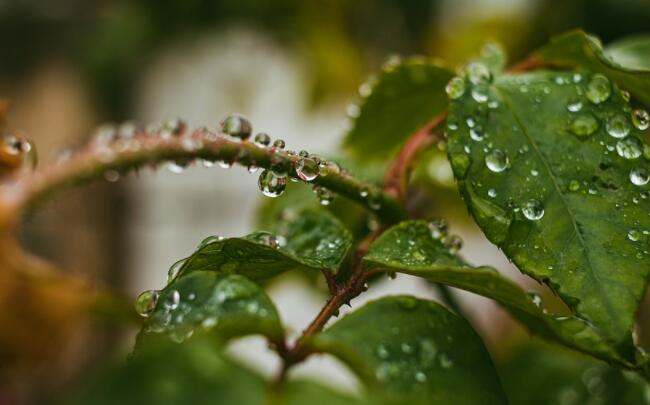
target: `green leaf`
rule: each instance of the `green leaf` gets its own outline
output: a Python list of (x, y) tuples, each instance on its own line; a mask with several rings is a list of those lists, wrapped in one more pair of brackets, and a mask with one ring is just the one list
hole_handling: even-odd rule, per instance
[(538, 71), (530, 74), (497, 76), (492, 83), (482, 83), (468, 88), (464, 95), (451, 103), (448, 122), (448, 153), (459, 188), (471, 213), (485, 234), (525, 273), (548, 284), (580, 316), (593, 323), (609, 341), (619, 342), (629, 337), (637, 306), (644, 292), (650, 267), (650, 252), (646, 233), (650, 231), (650, 204), (646, 174), (650, 168), (642, 153), (646, 147), (639, 131), (631, 123), (629, 107), (615, 85), (601, 75)]
[[(549, 43), (536, 52), (535, 56), (542, 62), (547, 65), (562, 67), (579, 67), (606, 75), (645, 104), (650, 106), (650, 66), (645, 62), (632, 56), (636, 52), (647, 48), (643, 39), (636, 42), (629, 40), (614, 45), (607, 52), (603, 49), (598, 39), (581, 31), (572, 31), (553, 38)], [(648, 60), (648, 53), (640, 57)]]
[(616, 63), (629, 69), (641, 71), (642, 70), (650, 70), (650, 36), (646, 35), (640, 35), (619, 40), (607, 45), (604, 50), (606, 55)]
[(629, 340), (624, 344), (614, 347), (603, 339), (598, 330), (580, 318), (551, 315), (544, 309), (539, 296), (527, 293), (516, 284), (499, 274), (495, 269), (488, 267), (472, 267), (450, 251), (442, 242), (444, 234), (440, 234), (440, 229), (422, 221), (405, 221), (387, 230), (371, 245), (367, 254), (363, 259), (364, 265), (368, 270), (379, 270), (404, 273), (425, 278), (434, 282), (466, 290), (495, 300), (532, 332), (540, 336), (560, 343), (610, 362), (616, 362), (626, 367), (642, 367), (636, 363), (633, 345)]
[[(163, 333), (178, 342), (184, 341), (196, 332), (200, 333), (209, 331), (222, 339), (249, 334), (262, 334), (275, 341), (283, 339), (283, 329), (275, 306), (263, 290), (256, 284), (239, 275), (224, 275), (207, 271), (196, 271), (175, 279), (160, 292), (155, 307), (146, 319), (143, 328), (145, 335)], [(138, 341), (138, 347), (143, 347), (142, 342)]]
[(650, 404), (650, 392), (645, 382), (634, 374), (620, 370), (603, 363), (548, 345), (530, 344), (516, 348), (504, 364), (498, 368), (511, 405), (584, 404), (610, 404), (625, 405)]
[(436, 303), (407, 296), (385, 298), (371, 302), (341, 319), (325, 331), (314, 336), (309, 343), (316, 350), (333, 354), (349, 365), (368, 386), (369, 391), (389, 400), (399, 400), (403, 403), (465, 403), (500, 404), (506, 402), (500, 383), (489, 356), (480, 338), (466, 321)]
[(220, 404), (264, 404), (266, 386), (261, 378), (224, 357), (209, 339), (193, 339), (182, 344), (178, 344), (167, 341), (151, 341), (149, 345), (134, 354), (126, 363), (103, 372), (84, 388), (73, 403), (80, 404), (112, 405), (117, 404), (155, 404), (160, 405), (193, 404), (197, 405)]
[(222, 238), (210, 237), (189, 257), (185, 261), (179, 272), (180, 276), (196, 271), (210, 271), (222, 274), (241, 274), (254, 281), (262, 281), (291, 269), (308, 269), (336, 271), (346, 258), (352, 243), (352, 237), (345, 227), (332, 215), (321, 209), (305, 209), (292, 212), (277, 230), (277, 236), (264, 232), (257, 232), (241, 238)]
[(398, 65), (392, 65), (384, 69), (374, 85), (367, 83), (361, 86), (362, 99), (359, 116), (354, 120), (353, 127), (345, 138), (345, 145), (360, 162), (385, 159), (398, 148), (408, 137), (446, 109), (447, 103), (444, 87), (454, 74), (435, 60), (420, 57), (409, 59)]

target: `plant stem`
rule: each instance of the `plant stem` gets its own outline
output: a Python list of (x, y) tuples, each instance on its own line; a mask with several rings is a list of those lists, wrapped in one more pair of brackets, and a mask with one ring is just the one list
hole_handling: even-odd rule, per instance
[[(155, 165), (165, 162), (177, 162), (185, 165), (196, 159), (219, 161), (282, 171), (295, 178), (299, 178), (295, 170), (295, 165), (302, 158), (280, 149), (260, 146), (248, 141), (241, 142), (232, 138), (203, 129), (198, 129), (191, 132), (184, 132), (175, 136), (163, 136), (159, 133), (140, 132), (131, 139), (116, 141), (108, 145), (91, 144), (62, 163), (41, 167), (31, 174), (14, 177), (0, 184), (0, 220), (17, 216), (25, 208), (29, 209), (61, 190), (100, 178), (107, 174), (123, 173), (148, 165)], [(343, 170), (324, 169), (322, 173), (311, 182), (344, 196), (364, 206), (374, 212), (383, 223), (395, 223), (407, 216), (400, 204), (375, 185), (358, 180)]]

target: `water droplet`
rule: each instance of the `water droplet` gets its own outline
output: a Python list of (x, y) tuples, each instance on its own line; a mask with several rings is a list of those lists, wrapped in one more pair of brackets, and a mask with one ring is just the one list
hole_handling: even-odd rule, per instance
[(454, 363), (453, 362), (446, 353), (440, 353), (439, 358), (440, 366), (444, 369), (448, 369), (452, 368)]
[(643, 233), (636, 229), (630, 229), (627, 234), (627, 238), (631, 241), (636, 242), (642, 239), (643, 237)]
[(281, 139), (278, 139), (273, 142), (272, 147), (276, 149), (284, 149), (286, 144), (285, 145), (285, 141)]
[(163, 126), (160, 135), (164, 138), (168, 138), (172, 136), (178, 136), (185, 131), (186, 127), (186, 123), (180, 118), (176, 118), (167, 121)]
[(574, 134), (579, 137), (585, 137), (590, 135), (595, 132), (599, 128), (599, 124), (597, 120), (593, 115), (586, 113), (578, 116), (573, 120), (569, 126), (569, 130)]
[(447, 236), (448, 228), (447, 222), (443, 219), (436, 218), (432, 220), (428, 223), (428, 227), (432, 238), (437, 240), (441, 240)]
[(253, 239), (258, 242), (275, 249), (279, 248), (280, 244), (278, 238), (274, 235), (268, 232), (261, 231), (253, 234)]
[(328, 161), (322, 160), (319, 164), (319, 175), (324, 177), (331, 174), (339, 174), (341, 170), (339, 166), (336, 162), (332, 161)]
[(319, 174), (319, 165), (313, 158), (303, 157), (297, 161), (295, 165), (295, 169), (296, 173), (300, 179), (304, 180), (309, 182), (314, 180)]
[(580, 186), (580, 183), (576, 180), (571, 180), (569, 183), (569, 187), (568, 185), (569, 190), (574, 192), (579, 190)]
[(462, 248), (463, 242), (463, 241), (459, 236), (455, 235), (452, 235), (445, 239), (445, 245), (449, 251), (450, 253), (455, 254)]
[(117, 182), (120, 178), (120, 173), (116, 170), (110, 169), (112, 170), (106, 170), (103, 174), (104, 178), (109, 182)]
[(148, 290), (141, 293), (137, 298), (135, 303), (135, 307), (136, 311), (140, 316), (144, 317), (148, 317), (152, 313), (156, 306), (159, 296), (159, 292), (156, 290)]
[(487, 85), (477, 85), (472, 88), (471, 95), (474, 100), (478, 103), (484, 103), (488, 101), (489, 97), (489, 89)]
[(494, 189), (492, 188), (488, 190), (488, 193), (487, 193), (489, 197), (494, 198), (497, 196), (497, 191)]
[(534, 305), (539, 308), (542, 306), (542, 298), (540, 294), (530, 291), (532, 292), (528, 292), (527, 294), (529, 298)]
[(586, 92), (586, 96), (589, 101), (595, 104), (599, 104), (605, 101), (610, 97), (611, 91), (611, 85), (609, 80), (604, 75), (598, 74), (594, 74), (591, 79), (587, 85)]
[(448, 83), (445, 88), (445, 90), (449, 98), (453, 100), (461, 97), (464, 93), (466, 88), (464, 79), (460, 77), (453, 77)]
[(485, 133), (483, 127), (479, 126), (475, 126), (475, 127), (469, 129), (470, 138), (475, 141), (479, 142), (483, 140), (485, 136)]
[(197, 248), (200, 249), (210, 244), (225, 240), (225, 237), (216, 235), (212, 235), (203, 239), (199, 244)]
[(472, 84), (476, 85), (489, 83), (492, 77), (491, 73), (486, 65), (480, 62), (472, 62), (467, 65), (465, 71), (468, 78)]
[(581, 110), (583, 106), (583, 105), (581, 101), (576, 101), (569, 103), (567, 106), (567, 110), (571, 112), (577, 112)]
[(286, 187), (286, 177), (277, 175), (277, 174), (270, 170), (263, 170), (259, 177), (258, 184), (259, 188), (265, 196), (274, 198), (280, 196), (285, 191)]
[(332, 202), (333, 198), (333, 193), (324, 187), (317, 186), (313, 188), (319, 200), (320, 204), (326, 206), (330, 204)]
[(360, 116), (361, 110), (358, 104), (352, 103), (348, 105), (346, 109), (346, 113), (349, 118), (357, 118)]
[(270, 136), (267, 133), (261, 132), (255, 135), (254, 142), (259, 146), (264, 147), (269, 145), (271, 140)]
[(310, 156), (309, 152), (305, 150), (300, 150), (298, 154), (298, 156), (303, 157), (301, 158), (306, 158)]
[(178, 291), (176, 290), (171, 290), (166, 297), (163, 302), (163, 306), (167, 309), (169, 310), (173, 310), (177, 308), (179, 304), (180, 300), (180, 295)]
[(509, 160), (505, 152), (504, 152), (499, 149), (494, 149), (485, 155), (485, 162), (488, 169), (493, 172), (497, 173), (502, 172), (508, 168), (509, 164)]
[(221, 127), (222, 132), (232, 137), (237, 138), (241, 140), (246, 140), (251, 135), (252, 129), (252, 125), (248, 119), (240, 115), (230, 115), (222, 122)]
[(169, 162), (166, 167), (172, 173), (176, 174), (180, 174), (184, 172), (185, 168), (185, 166), (176, 162)]
[(421, 371), (417, 371), (414, 376), (416, 381), (422, 383), (426, 382), (427, 381), (427, 377), (425, 373)]
[(650, 116), (646, 110), (640, 109), (635, 109), (632, 113), (632, 122), (634, 126), (638, 129), (643, 131), (647, 129), (650, 125)]
[(607, 133), (613, 137), (618, 138), (623, 138), (627, 136), (630, 130), (630, 126), (625, 116), (621, 114), (617, 114), (609, 119), (606, 124)]
[(11, 165), (11, 167), (22, 168), (26, 168), (31, 170), (35, 168), (37, 163), (37, 158), (36, 149), (31, 141), (23, 136), (11, 135), (3, 137), (2, 144), (2, 150), (9, 155), (16, 157), (18, 161), (16, 166)]
[(533, 199), (531, 199), (526, 202), (522, 208), (522, 212), (527, 219), (532, 220), (537, 220), (541, 219), (544, 215), (544, 209), (540, 201)]
[(634, 185), (641, 186), (647, 184), (650, 179), (650, 178), (646, 169), (642, 168), (636, 168), (631, 170), (629, 176), (630, 180)]
[(186, 260), (187, 259), (182, 259), (171, 265), (168, 271), (167, 283), (169, 284), (170, 283), (175, 279)]
[(386, 360), (389, 356), (390, 354), (387, 348), (382, 344), (381, 344), (377, 346), (376, 350), (376, 354), (379, 359)]
[(616, 145), (616, 150), (618, 155), (626, 159), (635, 159), (641, 156), (642, 152), (642, 145), (640, 140), (635, 137), (629, 137), (618, 141)]

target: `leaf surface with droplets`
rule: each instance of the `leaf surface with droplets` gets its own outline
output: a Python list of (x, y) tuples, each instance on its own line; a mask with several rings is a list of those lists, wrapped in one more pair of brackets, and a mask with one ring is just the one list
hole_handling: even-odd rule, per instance
[(451, 102), (448, 123), (448, 153), (458, 185), (471, 214), (489, 239), (500, 247), (523, 272), (549, 285), (580, 316), (593, 323), (610, 342), (621, 342), (629, 337), (637, 306), (643, 294), (650, 269), (650, 251), (646, 234), (650, 231), (648, 171), (650, 167), (642, 154), (646, 147), (639, 130), (632, 125), (630, 109), (616, 85), (600, 74), (537, 71), (533, 73), (496, 76), (493, 81), (468, 87), (467, 93)]
[(466, 321), (438, 304), (408, 296), (397, 296), (383, 298), (369, 303), (341, 319), (324, 331), (314, 336), (308, 343), (313, 349), (333, 354), (349, 365), (367, 385), (370, 391), (388, 400), (399, 400), (403, 403), (467, 403), (502, 404), (507, 402), (491, 360), (480, 338)]
[(316, 208), (291, 211), (281, 223), (275, 227), (275, 235), (264, 232), (257, 232), (241, 238), (215, 238), (207, 240), (184, 263), (180, 269), (179, 275), (187, 274), (194, 271), (211, 271), (223, 274), (241, 274), (254, 281), (262, 281), (291, 269), (310, 269), (336, 271), (346, 258), (352, 243), (352, 238), (348, 230), (334, 216), (323, 209)]
[[(230, 337), (252, 334), (261, 334), (276, 342), (282, 339), (283, 331), (277, 311), (273, 303), (261, 287), (240, 275), (224, 275), (207, 271), (195, 271), (175, 279), (161, 291), (153, 309), (146, 319), (143, 328), (144, 334), (141, 339), (154, 335), (163, 334), (178, 342), (183, 341), (196, 333), (209, 333), (224, 340)], [(143, 347), (142, 342), (138, 341), (138, 347)]]
[(624, 42), (614, 43), (611, 49), (603, 49), (598, 39), (581, 31), (571, 31), (553, 38), (533, 55), (546, 65), (562, 67), (578, 67), (604, 74), (640, 100), (647, 106), (650, 106), (650, 67), (646, 51), (648, 47), (643, 43), (636, 43), (637, 46), (644, 45), (638, 49), (646, 53), (639, 58), (631, 59), (633, 50), (629, 46), (631, 42)]
[(472, 267), (458, 256), (450, 252), (449, 248), (443, 244), (441, 234), (432, 235), (432, 227), (424, 221), (405, 221), (387, 230), (371, 245), (367, 254), (363, 259), (364, 266), (368, 271), (379, 270), (404, 273), (425, 278), (434, 282), (451, 286), (475, 293), (494, 300), (498, 303), (532, 332), (546, 339), (551, 340), (610, 362), (615, 362), (629, 368), (640, 367), (635, 357), (635, 350), (630, 341), (615, 347), (609, 344), (590, 324), (579, 318), (553, 315), (546, 312), (539, 296), (527, 293), (515, 283), (504, 277), (491, 267)]

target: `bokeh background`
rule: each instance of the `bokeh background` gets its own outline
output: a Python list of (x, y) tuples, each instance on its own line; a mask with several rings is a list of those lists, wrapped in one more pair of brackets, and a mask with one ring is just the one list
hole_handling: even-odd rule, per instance
[[(487, 40), (499, 40), (506, 48), (514, 63), (554, 34), (579, 26), (606, 41), (637, 33), (650, 32), (650, 3), (646, 0), (326, 0), (318, 2), (295, 0), (165, 0), (99, 1), (83, 0), (1, 0), (0, 5), (0, 96), (10, 100), (9, 129), (23, 131), (34, 140), (43, 161), (87, 141), (100, 123), (133, 120), (147, 124), (181, 116), (192, 126), (216, 127), (223, 117), (234, 111), (249, 116), (255, 128), (285, 140), (290, 149), (326, 154), (336, 153), (349, 125), (348, 105), (358, 100), (357, 87), (391, 55), (433, 55), (456, 65), (476, 53)], [(239, 236), (253, 230), (261, 196), (257, 188), (257, 177), (240, 168), (225, 169), (196, 167), (175, 175), (163, 169), (145, 170), (114, 183), (98, 182), (86, 188), (67, 192), (26, 219), (22, 239), (31, 250), (61, 266), (67, 272), (80, 274), (131, 298), (144, 289), (163, 287), (169, 265), (192, 252), (200, 240), (209, 235)], [(108, 358), (126, 354), (133, 343), (133, 332), (111, 326), (90, 324), (76, 332), (55, 356), (0, 383), (0, 401), (19, 398), (43, 398), (76, 385), (85, 371)], [(418, 170), (418, 182), (435, 187), (441, 198), (427, 200), (432, 214), (450, 218), (452, 231), (466, 240), (462, 252), (472, 263), (491, 264), (523, 283), (528, 282), (507, 261), (471, 224), (454, 189), (450, 170), (444, 160), (434, 158)], [(294, 335), (307, 325), (325, 298), (320, 290), (306, 288), (308, 281), (291, 275), (268, 287), (287, 325)], [(460, 294), (473, 322), (488, 343), (494, 358), (507, 356), (509, 343), (527, 336), (491, 303), (467, 294)], [(325, 382), (354, 391), (357, 383), (345, 367), (328, 357), (316, 357), (294, 371), (296, 375), (326, 376)], [(231, 350), (246, 363), (271, 376), (279, 361), (267, 350), (262, 339), (249, 338), (235, 343)], [(433, 288), (416, 280), (402, 275), (395, 280), (382, 280), (352, 306), (387, 292), (405, 292), (424, 297), (436, 296)]]

